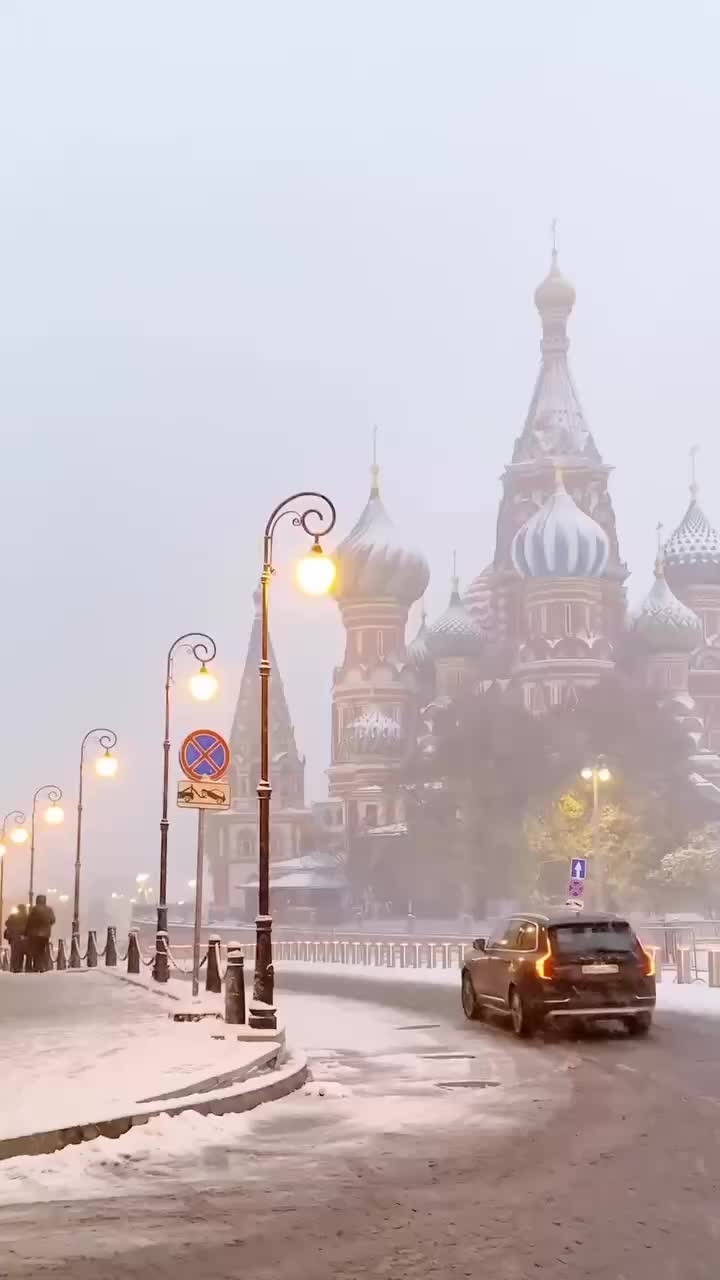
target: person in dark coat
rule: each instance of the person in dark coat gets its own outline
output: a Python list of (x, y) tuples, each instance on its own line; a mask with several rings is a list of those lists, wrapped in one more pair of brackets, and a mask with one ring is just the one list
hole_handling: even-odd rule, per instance
[(22, 972), (25, 952), (25, 933), (27, 922), (27, 909), (24, 902), (12, 910), (5, 923), (4, 937), (10, 946), (10, 966), (13, 973)]
[(27, 917), (25, 932), (27, 942), (29, 970), (33, 972), (45, 972), (49, 966), (49, 953), (52, 928), (55, 923), (55, 915), (53, 909), (47, 905), (46, 895), (39, 894), (36, 899), (35, 905), (31, 907)]

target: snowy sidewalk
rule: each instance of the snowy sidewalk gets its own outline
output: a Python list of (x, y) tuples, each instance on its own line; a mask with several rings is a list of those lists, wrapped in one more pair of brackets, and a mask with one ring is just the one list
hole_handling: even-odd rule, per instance
[(0, 1139), (94, 1123), (141, 1109), (140, 1103), (217, 1079), (248, 1072), (268, 1054), (268, 1043), (239, 1044), (235, 1037), (212, 1038), (225, 1030), (224, 1024), (213, 1021), (173, 1023), (171, 1002), (96, 971), (0, 976), (0, 1070), (4, 1084), (0, 1101)]

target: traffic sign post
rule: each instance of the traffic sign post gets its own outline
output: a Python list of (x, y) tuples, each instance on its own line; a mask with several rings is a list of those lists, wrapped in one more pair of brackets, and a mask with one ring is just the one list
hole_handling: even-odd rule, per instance
[(587, 877), (587, 867), (588, 859), (585, 857), (578, 857), (571, 860), (570, 871), (570, 879), (584, 882)]
[(230, 750), (224, 738), (215, 731), (201, 729), (188, 734), (180, 747), (180, 765), (189, 782), (178, 784), (178, 806), (198, 808), (198, 823), (193, 948), (192, 993), (196, 997), (199, 991), (200, 939), (202, 916), (205, 830), (205, 813), (208, 808), (221, 809), (229, 807), (230, 797), (230, 784), (221, 781), (229, 766)]
[(230, 749), (224, 738), (215, 731), (200, 729), (188, 734), (181, 745), (179, 756), (181, 769), (187, 778), (199, 782), (205, 782), (222, 778), (227, 771), (230, 761)]

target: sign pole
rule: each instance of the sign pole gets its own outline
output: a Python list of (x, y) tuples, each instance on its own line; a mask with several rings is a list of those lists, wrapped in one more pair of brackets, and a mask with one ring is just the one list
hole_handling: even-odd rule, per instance
[(199, 992), (200, 952), (200, 941), (202, 921), (203, 895), (204, 848), (205, 840), (205, 810), (199, 807), (198, 814), (197, 853), (195, 899), (195, 910), (193, 944), (192, 994), (195, 998)]

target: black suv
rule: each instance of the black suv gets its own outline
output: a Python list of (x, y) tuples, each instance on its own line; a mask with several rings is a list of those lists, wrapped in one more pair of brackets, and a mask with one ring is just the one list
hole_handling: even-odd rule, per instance
[(467, 1018), (479, 1020), (487, 1009), (510, 1014), (514, 1030), (518, 1036), (530, 1035), (546, 1019), (620, 1019), (632, 1035), (645, 1034), (650, 1029), (656, 997), (654, 955), (644, 949), (627, 920), (613, 915), (566, 910), (546, 914), (527, 913), (505, 920), (488, 939), (478, 938), (465, 952), (462, 970), (462, 1006)]

